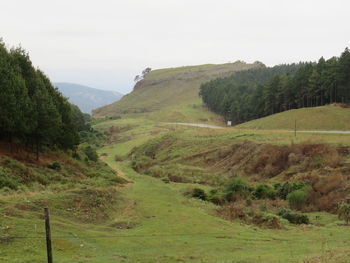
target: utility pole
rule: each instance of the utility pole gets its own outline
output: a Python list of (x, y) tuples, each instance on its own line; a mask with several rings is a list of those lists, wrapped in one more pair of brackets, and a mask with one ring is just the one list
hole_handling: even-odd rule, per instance
[(297, 128), (297, 121), (295, 118), (295, 125), (294, 130), (295, 136), (296, 138)]
[(47, 257), (48, 263), (53, 263), (52, 251), (51, 238), (50, 220), (49, 214), (49, 210), (48, 208), (44, 208), (45, 217), (45, 221), (46, 237), (47, 253)]

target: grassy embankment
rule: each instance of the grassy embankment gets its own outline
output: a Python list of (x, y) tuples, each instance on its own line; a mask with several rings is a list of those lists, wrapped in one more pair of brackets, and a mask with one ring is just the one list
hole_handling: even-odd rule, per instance
[(308, 108), (304, 108), (292, 110), (276, 114), (263, 118), (247, 122), (236, 126), (237, 128), (248, 129), (280, 130), (295, 130), (295, 119), (297, 122), (297, 130), (321, 130), (326, 131), (330, 130), (343, 131), (350, 131), (350, 108), (343, 108), (337, 105), (329, 105), (327, 106)]
[(128, 202), (120, 192), (120, 188), (126, 183), (125, 179), (121, 178), (103, 162), (89, 160), (82, 150), (74, 154), (59, 152), (50, 152), (42, 154), (38, 162), (34, 155), (22, 148), (10, 149), (2, 144), (0, 160), (0, 253), (0, 262), (45, 262), (45, 240), (39, 237), (44, 237), (43, 212), (43, 207), (49, 207), (52, 217), (54, 236), (66, 236), (54, 239), (55, 253), (59, 260), (62, 253), (67, 258), (78, 259), (83, 242), (79, 237), (103, 228), (103, 224), (120, 224), (113, 216), (115, 212), (128, 206)]

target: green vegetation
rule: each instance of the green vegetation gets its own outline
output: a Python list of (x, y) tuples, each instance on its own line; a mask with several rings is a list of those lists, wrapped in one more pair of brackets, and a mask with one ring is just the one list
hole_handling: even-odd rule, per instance
[(349, 90), (350, 82), (350, 51), (346, 48), (340, 57), (333, 57), (327, 60), (322, 58), (316, 63), (306, 63), (276, 66), (272, 68), (267, 68), (253, 69), (246, 71), (240, 72), (229, 77), (217, 79), (201, 85), (201, 89), (200, 93), (204, 102), (210, 109), (236, 124), (263, 117), (273, 114), (292, 109), (320, 106), (335, 103), (350, 103), (350, 94)]
[[(214, 78), (230, 75), (234, 71), (255, 67), (263, 68), (262, 63), (246, 64), (238, 62), (224, 65), (209, 65), (152, 71), (148, 69), (136, 85), (135, 90), (121, 102), (98, 110), (95, 114), (105, 116), (93, 121), (88, 115), (74, 114), (75, 108), (70, 106), (81, 144), (62, 150), (55, 144), (45, 144), (40, 160), (33, 160), (31, 150), (24, 147), (12, 151), (5, 147), (8, 143), (0, 142), (0, 262), (28, 263), (45, 261), (44, 225), (42, 218), (42, 207), (50, 207), (55, 261), (63, 262), (155, 262), (164, 263), (187, 262), (241, 262), (252, 263), (347, 262), (350, 254), (348, 243), (349, 228), (343, 221), (348, 222), (348, 207), (346, 201), (350, 188), (349, 177), (349, 135), (319, 134), (294, 134), (285, 132), (229, 128), (215, 130), (166, 124), (166, 120), (218, 122), (218, 116), (203, 109), (197, 95), (200, 84)], [(134, 103), (122, 108), (127, 103)]]
[(204, 108), (199, 97), (199, 88), (201, 84), (215, 78), (230, 75), (234, 72), (262, 66), (259, 64), (248, 64), (237, 61), (238, 62), (219, 65), (205, 65), (153, 70), (146, 74), (143, 79), (137, 82), (132, 92), (126, 95), (119, 101), (101, 108), (95, 110), (94, 115), (98, 117), (118, 115), (131, 118), (144, 118), (164, 122), (174, 122), (178, 121), (183, 122), (203, 122), (216, 123), (221, 118)]
[(299, 189), (301, 190), (296, 190), (292, 192), (287, 195), (287, 201), (288, 201), (290, 206), (297, 209), (301, 209), (306, 203), (308, 197), (307, 193), (303, 190)]
[(332, 105), (309, 108), (295, 109), (271, 115), (266, 117), (240, 124), (235, 127), (242, 129), (255, 129), (278, 130), (294, 130), (296, 125), (297, 130), (306, 131), (304, 130), (342, 131), (346, 131), (350, 130), (350, 108), (346, 108), (334, 104)]
[(0, 103), (1, 107), (0, 122), (0, 141), (6, 140), (12, 144), (18, 144), (25, 145), (36, 151), (37, 159), (43, 148), (56, 149), (75, 149), (79, 143), (79, 128), (85, 129), (85, 127), (78, 126), (77, 120), (83, 115), (78, 108), (72, 106), (62, 94), (55, 89), (49, 80), (42, 71), (34, 68), (28, 54), (21, 48), (14, 48), (9, 51), (0, 39), (0, 84), (1, 90)]
[(343, 220), (347, 223), (345, 224), (349, 224), (350, 218), (350, 205), (346, 203), (341, 203), (339, 207), (338, 212), (339, 219)]
[[(181, 127), (162, 124), (148, 120), (132, 119), (100, 121), (94, 128), (108, 135), (109, 143), (98, 150), (99, 155), (122, 176), (127, 176), (129, 181), (134, 182), (126, 187), (114, 189), (107, 186), (93, 188), (107, 193), (85, 191), (83, 185), (80, 189), (51, 194), (47, 191), (37, 192), (32, 196), (25, 193), (18, 195), (1, 195), (0, 222), (1, 249), (0, 262), (36, 262), (45, 259), (45, 239), (37, 239), (28, 241), (11, 237), (20, 235), (29, 236), (42, 236), (44, 232), (43, 223), (40, 219), (42, 204), (47, 204), (51, 207), (54, 251), (54, 257), (61, 262), (72, 262), (72, 259), (84, 262), (177, 262), (181, 261), (190, 262), (284, 262), (295, 263), (314, 259), (336, 253), (338, 262), (346, 262), (348, 250), (347, 243), (348, 228), (332, 214), (321, 212), (311, 212), (306, 214), (310, 221), (309, 226), (299, 226), (294, 223), (290, 224), (273, 209), (268, 198), (257, 199), (251, 198), (246, 200), (229, 203), (230, 209), (224, 204), (216, 205), (212, 203), (215, 198), (221, 202), (224, 195), (225, 187), (217, 189), (219, 185), (225, 186), (230, 180), (230, 173), (225, 172), (225, 167), (230, 164), (222, 161), (233, 152), (242, 148), (231, 148), (236, 144), (244, 143), (248, 138), (253, 142), (275, 143), (276, 148), (290, 146), (292, 135), (282, 133), (248, 132), (229, 129), (215, 130)], [(158, 162), (158, 169), (163, 175), (158, 178), (137, 173), (130, 168), (131, 162), (138, 161), (139, 155), (146, 152), (150, 156), (154, 156), (151, 169)], [(279, 188), (294, 189), (299, 187), (297, 183), (287, 183), (293, 187), (274, 184), (282, 180), (279, 175), (264, 182), (280, 194)], [(188, 188), (195, 189), (202, 189), (210, 202), (184, 196)], [(251, 189), (252, 195), (262, 183), (255, 183), (249, 175), (241, 174), (241, 178)], [(188, 183), (164, 182), (160, 179), (172, 174), (187, 178)], [(225, 215), (233, 214), (233, 207), (244, 207), (243, 211), (247, 219), (231, 219)], [(337, 141), (339, 136), (321, 135), (320, 140)], [(255, 145), (244, 144), (251, 151)], [(83, 161), (85, 156), (83, 151), (78, 151)], [(309, 134), (294, 141), (308, 139)], [(123, 161), (114, 161), (117, 154)], [(288, 202), (278, 205), (288, 208)], [(101, 173), (98, 167), (96, 174), (100, 177)], [(61, 161), (61, 171), (66, 169)], [(217, 164), (211, 162), (215, 156)], [(231, 259), (233, 248), (235, 257)], [(54, 164), (51, 159), (47, 164)], [(95, 164), (89, 160), (88, 165)], [(33, 226), (38, 225), (37, 232)], [(58, 171), (48, 168), (52, 172)], [(20, 251), (21, 257), (17, 256)]]

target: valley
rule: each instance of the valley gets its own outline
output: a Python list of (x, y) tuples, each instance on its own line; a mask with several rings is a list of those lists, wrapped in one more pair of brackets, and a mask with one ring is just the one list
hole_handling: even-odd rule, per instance
[[(350, 147), (349, 109), (346, 103), (331, 103), (321, 106), (286, 109), (284, 104), (272, 107), (274, 114), (265, 114), (272, 109), (267, 107), (262, 118), (255, 118), (262, 108), (248, 109), (256, 115), (241, 115), (245, 100), (240, 100), (240, 105), (224, 103), (237, 98), (233, 96), (215, 100), (222, 93), (201, 93), (201, 87), (209, 87), (222, 80), (224, 93), (230, 91), (225, 85), (237, 76), (249, 77), (247, 86), (232, 85), (233, 89), (252, 91), (262, 89), (256, 78), (250, 79), (258, 69), (262, 81), (270, 77), (270, 69), (258, 62), (250, 64), (239, 61), (220, 65), (205, 65), (155, 70), (147, 73), (136, 84), (133, 91), (117, 102), (95, 109), (92, 117), (81, 112), (57, 91), (46, 77), (26, 60), (34, 82), (10, 63), (6, 64), (26, 98), (22, 105), (36, 114), (29, 115), (19, 106), (16, 126), (7, 118), (1, 134), (0, 182), (0, 262), (27, 263), (45, 262), (46, 250), (43, 208), (50, 207), (54, 262), (76, 262), (106, 263), (113, 262), (146, 262), (173, 263), (177, 262), (278, 263), (348, 263), (350, 254), (349, 239)], [(300, 65), (282, 65), (272, 69), (272, 75), (287, 69), (288, 81)], [(1, 45), (4, 56), (28, 59), (21, 50), (13, 54)], [(226, 127), (225, 122), (235, 116), (234, 127)], [(35, 90), (41, 86), (40, 93), (29, 93), (26, 85)], [(54, 112), (58, 117), (54, 120), (50, 118), (48, 111)], [(7, 103), (7, 109), (15, 108), (15, 103)], [(12, 102), (21, 97), (15, 92)], [(35, 129), (21, 123), (32, 123)], [(47, 129), (50, 125), (56, 124), (55, 129)], [(8, 84), (9, 93), (14, 89)]]

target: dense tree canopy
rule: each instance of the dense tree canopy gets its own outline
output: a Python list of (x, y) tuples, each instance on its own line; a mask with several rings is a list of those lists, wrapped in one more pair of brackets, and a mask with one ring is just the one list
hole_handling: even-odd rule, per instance
[(42, 71), (34, 68), (27, 53), (21, 48), (7, 49), (4, 43), (0, 39), (0, 140), (5, 140), (22, 144), (32, 147), (38, 155), (43, 145), (50, 148), (69, 149), (73, 149), (79, 144), (79, 131), (89, 129), (86, 125), (84, 116), (78, 108), (70, 104), (67, 100), (51, 83)]
[(238, 72), (229, 77), (216, 79), (202, 85), (200, 89), (200, 94), (204, 102), (210, 109), (236, 124), (280, 112), (291, 109), (319, 106), (332, 103), (346, 103), (350, 102), (350, 52), (346, 48), (339, 58), (335, 57), (326, 60), (322, 58), (316, 63), (303, 63), (287, 65), (281, 65), (270, 68), (264, 67)]

